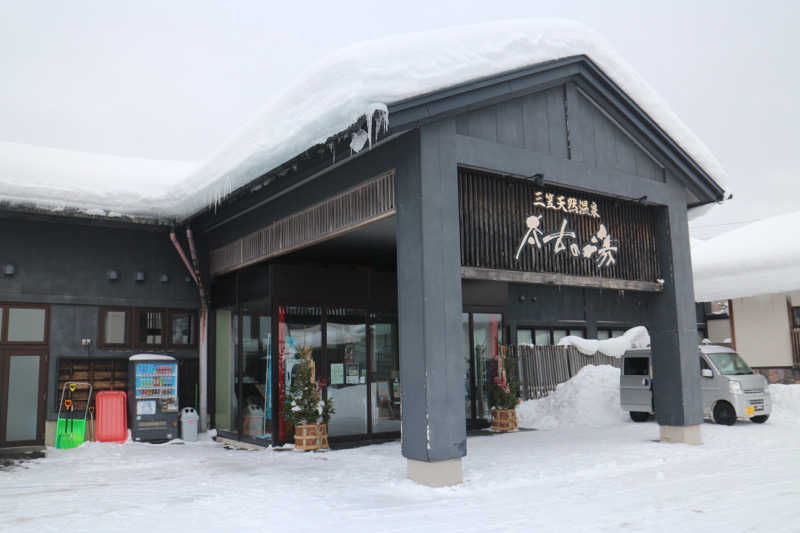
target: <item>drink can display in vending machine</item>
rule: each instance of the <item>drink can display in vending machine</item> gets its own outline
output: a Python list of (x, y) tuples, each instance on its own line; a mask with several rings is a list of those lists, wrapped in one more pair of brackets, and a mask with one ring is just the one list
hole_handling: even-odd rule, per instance
[(137, 354), (129, 358), (129, 418), (131, 422), (132, 437), (134, 441), (155, 442), (164, 442), (178, 437), (179, 404), (178, 399), (178, 362), (171, 356), (152, 354)]

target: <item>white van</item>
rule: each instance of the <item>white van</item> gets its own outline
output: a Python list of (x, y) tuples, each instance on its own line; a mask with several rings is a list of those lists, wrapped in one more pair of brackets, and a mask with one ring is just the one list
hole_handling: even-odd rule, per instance
[[(762, 423), (768, 419), (771, 411), (771, 399), (766, 378), (753, 372), (737, 353), (730, 348), (712, 345), (701, 345), (698, 349), (700, 364), (702, 397), (704, 416), (709, 417), (719, 424), (732, 425), (739, 419)], [(639, 422), (647, 421), (654, 411), (652, 388), (658, 386), (653, 379), (650, 349), (629, 350), (624, 356), (620, 380), (620, 394), (622, 408), (628, 411), (632, 420)]]

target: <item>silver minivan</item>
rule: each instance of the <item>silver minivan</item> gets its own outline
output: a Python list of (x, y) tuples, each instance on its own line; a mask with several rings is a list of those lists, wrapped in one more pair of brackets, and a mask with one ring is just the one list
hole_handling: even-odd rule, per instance
[[(764, 423), (771, 413), (771, 399), (768, 389), (768, 382), (764, 376), (754, 373), (735, 351), (724, 346), (702, 345), (698, 349), (700, 363), (702, 398), (704, 415), (719, 424), (733, 425), (737, 419), (749, 420), (756, 423)], [(639, 422), (647, 421), (654, 412), (652, 389), (657, 385), (653, 379), (650, 349), (640, 349), (627, 351), (623, 358), (620, 382), (620, 396), (622, 408), (628, 411), (632, 420)]]

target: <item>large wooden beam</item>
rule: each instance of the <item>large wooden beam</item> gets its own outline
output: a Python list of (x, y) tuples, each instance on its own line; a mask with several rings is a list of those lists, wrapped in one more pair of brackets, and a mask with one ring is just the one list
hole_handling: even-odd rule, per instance
[(608, 289), (654, 292), (663, 292), (662, 284), (655, 282), (637, 281), (592, 277), (577, 276), (554, 273), (540, 273), (468, 267), (461, 267), (461, 274), (463, 279), (469, 279), (552, 285), (559, 285)]

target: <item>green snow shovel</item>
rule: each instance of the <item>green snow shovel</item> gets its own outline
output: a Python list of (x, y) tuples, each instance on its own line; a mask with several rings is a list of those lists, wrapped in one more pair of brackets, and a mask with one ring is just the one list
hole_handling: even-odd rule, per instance
[[(68, 449), (77, 447), (84, 442), (85, 438), (87, 412), (93, 390), (91, 384), (80, 382), (67, 382), (62, 389), (62, 393), (58, 411), (55, 444), (56, 448), (61, 449)], [(86, 386), (89, 390), (88, 396), (86, 402), (86, 407), (83, 411), (83, 419), (77, 418), (77, 413), (75, 409), (75, 404), (72, 398), (72, 394), (79, 386)], [(69, 389), (69, 396), (67, 399), (66, 394)]]

